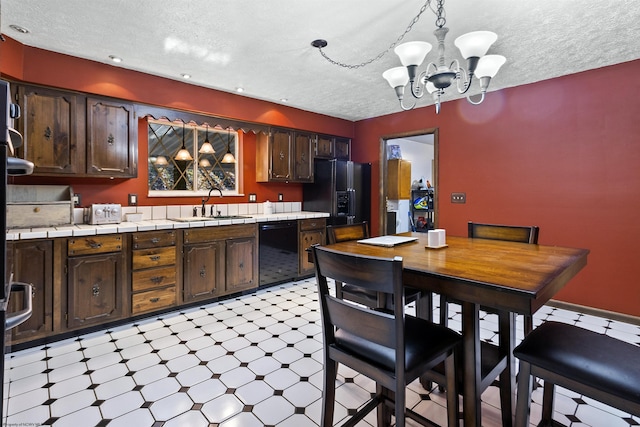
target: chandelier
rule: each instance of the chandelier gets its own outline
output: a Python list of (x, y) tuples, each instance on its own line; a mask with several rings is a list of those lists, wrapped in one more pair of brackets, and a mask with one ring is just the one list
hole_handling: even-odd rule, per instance
[(431, 62), (427, 65), (425, 70), (418, 73), (418, 69), (432, 48), (431, 43), (420, 41), (406, 42), (398, 45), (411, 30), (427, 7), (431, 6), (431, 0), (427, 0), (405, 31), (389, 48), (374, 58), (357, 65), (343, 64), (328, 57), (322, 50), (328, 43), (324, 40), (315, 40), (310, 44), (319, 49), (323, 57), (335, 65), (353, 69), (363, 67), (381, 58), (391, 49), (397, 54), (402, 65), (385, 71), (382, 76), (395, 91), (401, 107), (405, 111), (415, 108), (416, 102), (408, 106), (403, 103), (404, 95), (407, 84), (413, 97), (420, 100), (426, 92), (430, 94), (435, 104), (436, 113), (440, 112), (441, 97), (455, 81), (458, 93), (465, 94), (469, 91), (474, 77), (480, 82), (480, 99), (476, 101), (467, 96), (467, 100), (474, 105), (482, 103), (491, 80), (506, 61), (506, 57), (499, 55), (487, 55), (489, 48), (497, 39), (497, 35), (489, 31), (476, 31), (465, 34), (455, 39), (454, 43), (466, 61), (466, 70), (455, 58), (448, 67), (445, 62), (445, 52), (444, 41), (449, 30), (446, 26), (444, 0), (437, 0), (436, 17), (436, 29), (434, 33), (437, 39), (438, 59), (437, 63)]

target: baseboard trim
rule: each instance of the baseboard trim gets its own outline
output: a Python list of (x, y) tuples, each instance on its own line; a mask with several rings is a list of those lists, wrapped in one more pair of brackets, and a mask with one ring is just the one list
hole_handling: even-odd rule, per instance
[(600, 317), (632, 324), (640, 326), (640, 317), (606, 310), (594, 308), (577, 304), (560, 301), (551, 299), (547, 304), (548, 305), (558, 308), (581, 312), (583, 313)]

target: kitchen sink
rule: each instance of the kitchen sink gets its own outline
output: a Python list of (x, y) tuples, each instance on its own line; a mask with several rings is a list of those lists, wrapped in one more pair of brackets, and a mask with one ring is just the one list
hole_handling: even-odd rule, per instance
[(180, 222), (187, 222), (204, 221), (219, 220), (234, 219), (238, 219), (251, 218), (251, 216), (235, 215), (221, 215), (217, 216), (197, 217), (190, 217), (170, 218), (170, 220)]

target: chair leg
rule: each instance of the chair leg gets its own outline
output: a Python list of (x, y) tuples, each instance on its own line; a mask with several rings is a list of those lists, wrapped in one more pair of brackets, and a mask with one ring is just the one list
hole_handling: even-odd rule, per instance
[(335, 295), (337, 299), (343, 299), (342, 282), (336, 281), (335, 282)]
[(433, 313), (432, 292), (421, 292), (421, 293), (415, 302), (416, 308), (416, 317), (424, 319), (431, 321), (433, 320)]
[[(391, 413), (384, 399), (383, 398), (377, 408), (377, 426), (391, 426)], [(380, 385), (376, 383), (376, 394), (379, 396), (387, 396), (391, 392), (387, 389), (385, 389)]]
[(555, 388), (553, 383), (546, 381), (545, 380), (543, 388), (543, 401), (541, 426), (552, 426), (553, 424), (552, 416), (553, 414), (554, 388)]
[(532, 381), (531, 374), (531, 364), (520, 360), (519, 369), (517, 397), (515, 427), (529, 427), (530, 407), (532, 387), (531, 382)]
[(338, 363), (325, 357), (326, 363), (325, 362), (324, 379), (323, 402), (322, 408), (321, 425), (324, 427), (332, 427), (333, 423), (335, 398), (335, 384), (337, 373)]
[(403, 382), (402, 384), (396, 384), (396, 389), (394, 398), (395, 400), (395, 427), (405, 427), (406, 417), (405, 411), (406, 405), (406, 392), (405, 390), (406, 386)]
[(440, 295), (440, 306), (439, 310), (440, 318), (440, 324), (443, 326), (447, 326), (448, 322), (448, 303), (447, 299), (444, 295)]

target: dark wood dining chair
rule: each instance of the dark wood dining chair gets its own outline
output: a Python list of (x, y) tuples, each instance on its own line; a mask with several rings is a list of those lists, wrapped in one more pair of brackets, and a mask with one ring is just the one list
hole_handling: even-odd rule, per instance
[[(323, 332), (324, 380), (321, 427), (333, 426), (336, 378), (339, 364), (343, 364), (376, 382), (376, 392), (343, 426), (354, 426), (374, 409), (378, 408), (377, 415), (378, 425), (389, 425), (392, 416), (387, 407), (394, 408), (395, 426), (404, 427), (406, 416), (425, 426), (434, 425), (430, 420), (406, 407), (406, 386), (435, 365), (444, 363), (447, 388), (447, 417), (449, 426), (457, 426), (458, 411), (459, 407), (456, 372), (454, 358), (462, 340), (459, 334), (443, 326), (405, 313), (404, 287), (402, 277), (403, 267), (402, 258), (377, 258), (342, 252), (320, 246), (312, 246), (314, 257)], [(393, 295), (393, 310), (374, 310), (347, 302), (329, 294), (328, 279), (352, 284), (371, 291)]]
[[(386, 301), (383, 294), (356, 286), (352, 284), (335, 282), (335, 289), (336, 297), (361, 304), (371, 308), (383, 308), (391, 303)], [(327, 240), (328, 244), (332, 244), (340, 242), (364, 239), (370, 237), (368, 225), (368, 222), (364, 221), (359, 223), (351, 224), (331, 225), (327, 226)], [(407, 304), (415, 302), (417, 315), (424, 318), (431, 319), (431, 314), (426, 312), (431, 309), (432, 305), (420, 300), (422, 293), (419, 291), (411, 289), (405, 289), (405, 300)], [(423, 296), (427, 299), (431, 294)]]

